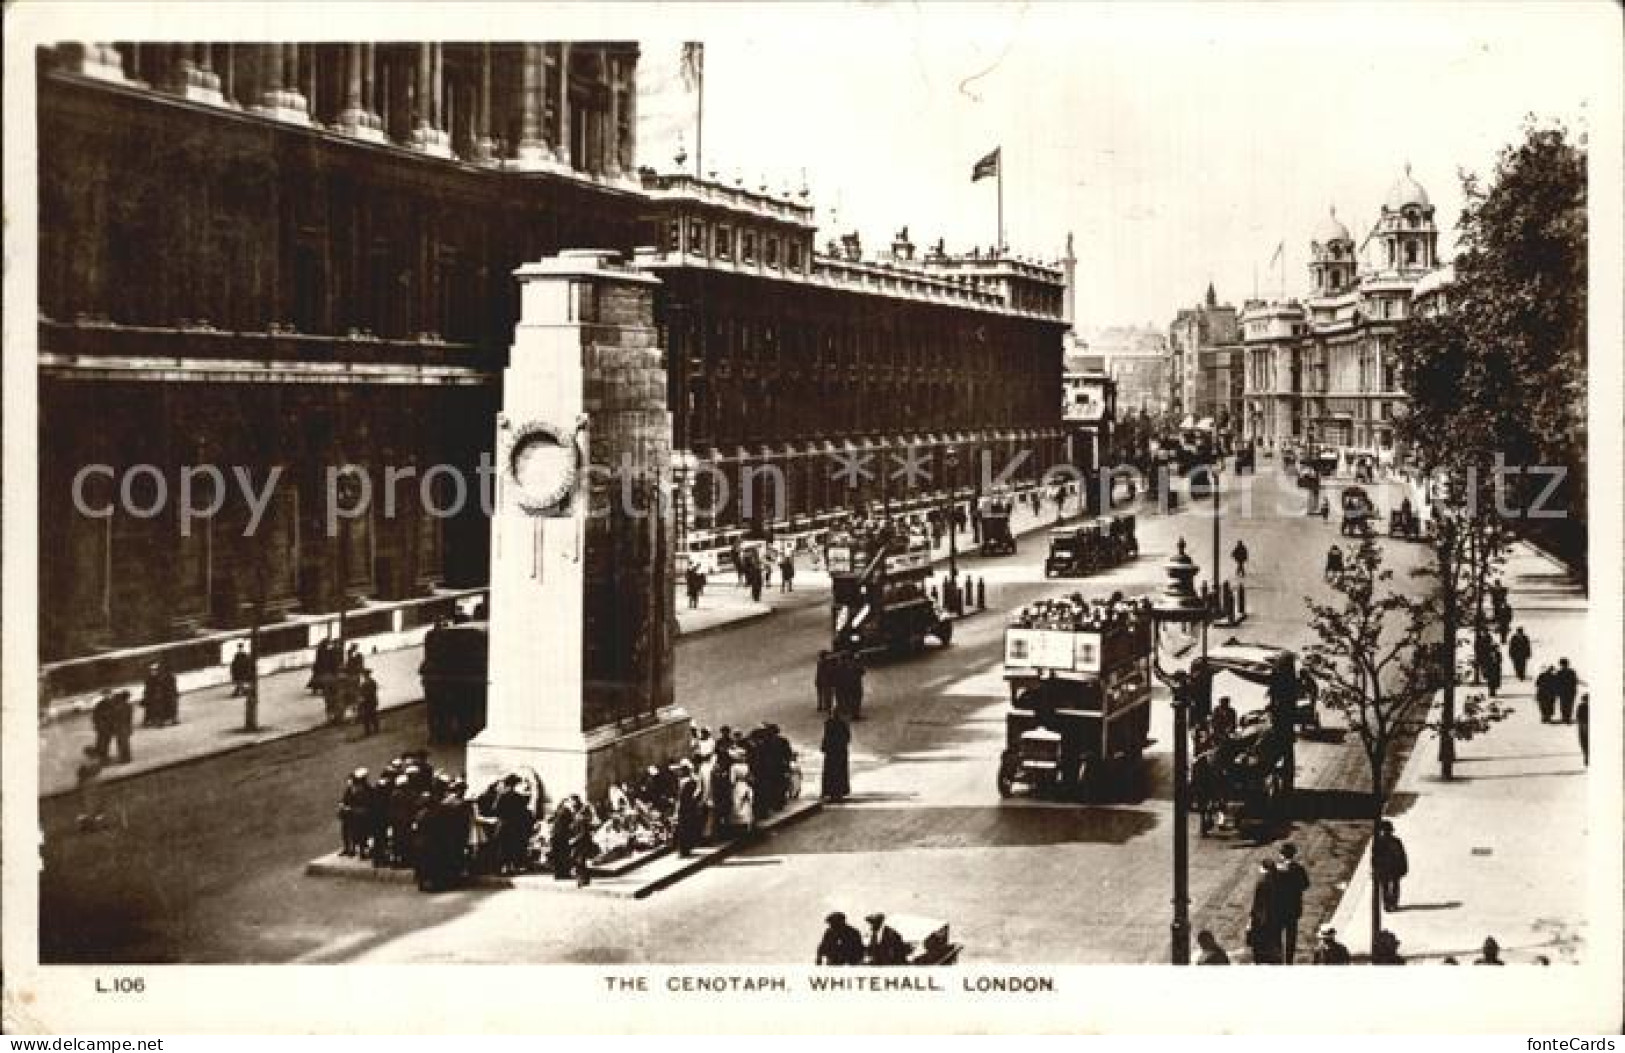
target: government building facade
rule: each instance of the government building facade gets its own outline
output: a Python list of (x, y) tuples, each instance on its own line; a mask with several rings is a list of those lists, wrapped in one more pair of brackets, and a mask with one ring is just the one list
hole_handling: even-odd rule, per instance
[(1310, 247), (1311, 294), (1303, 301), (1248, 301), (1241, 315), (1241, 336), (1245, 352), (1245, 437), (1266, 444), (1298, 442), (1380, 454), (1395, 454), (1395, 422), (1403, 413), (1407, 395), (1398, 387), (1392, 350), (1397, 328), (1442, 279), (1433, 204), (1407, 168), (1388, 191), (1366, 245), (1375, 245), (1375, 254), (1364, 258), (1347, 228), (1332, 211), (1315, 232)]
[[(614, 249), (662, 281), (655, 300), (680, 474), (674, 485), (687, 552), (725, 550), (741, 536), (813, 535), (854, 508), (916, 509), (975, 494), (982, 453), (1013, 483), (1029, 483), (1066, 455), (1059, 408), (1067, 276), (1061, 265), (912, 245), (904, 229), (886, 251), (865, 256), (855, 234), (819, 246), (808, 195), (778, 195), (640, 168), (635, 152), (637, 45), (621, 42), (519, 44), (65, 44), (38, 52), (41, 659), (48, 661), (204, 638), (257, 620), (273, 625), (340, 611), (401, 629), (376, 609), (484, 586), (489, 554), (488, 516), (470, 489), (490, 456), (501, 379), (518, 314), (517, 267), (570, 248)], [(187, 467), (217, 465), (230, 485), (218, 514), (188, 519), (175, 492)]]

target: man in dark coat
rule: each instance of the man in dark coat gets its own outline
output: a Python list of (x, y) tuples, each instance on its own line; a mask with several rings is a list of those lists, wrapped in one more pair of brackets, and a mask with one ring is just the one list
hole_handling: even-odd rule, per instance
[(1256, 964), (1281, 964), (1280, 922), (1276, 912), (1280, 897), (1277, 891), (1278, 877), (1272, 860), (1262, 860), (1259, 865), (1259, 875), (1253, 892), (1247, 941)]
[(899, 934), (892, 928), (885, 924), (884, 914), (875, 913), (868, 916), (866, 920), (871, 927), (865, 945), (869, 964), (875, 966), (907, 965), (907, 947)]
[(1567, 658), (1560, 658), (1559, 666), (1554, 675), (1554, 685), (1563, 723), (1572, 723), (1574, 706), (1578, 692), (1578, 679), (1576, 671), (1570, 666)]
[(682, 773), (679, 781), (676, 805), (676, 843), (679, 855), (685, 857), (690, 856), (701, 840), (703, 817), (703, 792), (690, 763), (685, 760), (681, 764)]
[(497, 808), (500, 870), (504, 874), (520, 873), (526, 869), (530, 841), (534, 826), (534, 818), (531, 812), (528, 796), (519, 789), (521, 781), (518, 775), (510, 773), (504, 780), (504, 789), (497, 801)]
[(132, 761), (131, 743), (134, 721), (134, 708), (129, 692), (121, 690), (113, 694), (111, 701), (112, 735), (117, 747), (118, 763), (126, 764)]
[(1522, 681), (1526, 679), (1527, 664), (1532, 654), (1531, 644), (1521, 625), (1512, 635), (1507, 643), (1507, 653), (1512, 663), (1517, 680)]
[(373, 788), (368, 779), (366, 768), (357, 768), (345, 786), (339, 809), (342, 847), (341, 856), (362, 856), (366, 854), (370, 837), (369, 825), (371, 821)]
[(1408, 858), (1402, 841), (1394, 833), (1393, 823), (1385, 820), (1381, 822), (1372, 850), (1373, 864), (1384, 911), (1394, 912), (1399, 909), (1402, 879), (1408, 874)]
[(114, 736), (115, 721), (113, 696), (111, 692), (104, 692), (98, 699), (93, 708), (91, 717), (95, 740), (91, 749), (97, 759), (104, 763), (108, 760), (108, 750)]
[(1502, 658), (1500, 648), (1492, 640), (1486, 650), (1484, 656), (1483, 674), (1489, 695), (1492, 699), (1497, 696), (1502, 680), (1503, 672)]
[(1329, 924), (1323, 924), (1317, 932), (1318, 940), (1312, 956), (1312, 965), (1349, 965), (1351, 961), (1347, 947), (1336, 939), (1336, 929)]
[(817, 950), (816, 965), (825, 966), (848, 966), (861, 965), (864, 959), (865, 949), (862, 934), (847, 923), (843, 913), (836, 912), (826, 916), (826, 928)]
[(591, 861), (596, 852), (593, 841), (594, 828), (591, 809), (578, 799), (570, 832), (570, 854), (571, 864), (575, 872), (578, 887), (585, 887), (591, 882), (590, 867)]
[(232, 697), (236, 697), (246, 693), (250, 682), (253, 678), (254, 668), (253, 660), (249, 654), (245, 644), (239, 644), (238, 648), (230, 660), (229, 665), (229, 673), (233, 684)]
[(685, 586), (689, 609), (697, 609), (701, 591), (701, 577), (700, 572), (696, 566), (690, 564), (685, 571)]
[(815, 671), (815, 689), (818, 712), (826, 712), (831, 707), (835, 694), (835, 689), (838, 673), (836, 667), (837, 657), (827, 650), (821, 650), (818, 655)]
[(824, 758), (822, 780), (821, 795), (826, 801), (843, 801), (850, 792), (849, 775), (849, 749), (851, 738), (850, 728), (839, 712), (835, 710), (826, 719), (821, 747)]
[(1579, 743), (1582, 751), (1584, 765), (1589, 766), (1589, 693), (1586, 693), (1579, 701), (1575, 716)]
[(362, 733), (365, 737), (375, 734), (380, 730), (378, 686), (370, 670), (364, 670), (359, 688), (359, 696), (357, 704), (358, 717), (362, 727)]
[(848, 653), (842, 656), (841, 677), (837, 690), (838, 704), (847, 716), (853, 721), (862, 720), (862, 706), (864, 698), (864, 679), (866, 671), (861, 659), (857, 655)]
[(1535, 697), (1541, 716), (1542, 723), (1550, 723), (1554, 715), (1557, 697), (1555, 681), (1555, 669), (1547, 665), (1535, 679)]
[(1303, 896), (1311, 884), (1307, 872), (1297, 860), (1297, 847), (1289, 843), (1281, 847), (1276, 869), (1276, 900), (1274, 912), (1276, 922), (1279, 928), (1282, 962), (1290, 966), (1294, 961), (1299, 925), (1303, 909)]
[(555, 880), (565, 880), (570, 876), (571, 870), (570, 836), (574, 823), (574, 796), (561, 802), (553, 815), (549, 832), (548, 859)]

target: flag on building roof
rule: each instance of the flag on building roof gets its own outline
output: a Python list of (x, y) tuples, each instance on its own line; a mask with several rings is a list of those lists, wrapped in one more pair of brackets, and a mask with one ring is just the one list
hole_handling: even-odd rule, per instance
[(972, 174), (972, 181), (976, 182), (985, 177), (997, 177), (1000, 173), (1000, 163), (1001, 147), (996, 149), (975, 163)]

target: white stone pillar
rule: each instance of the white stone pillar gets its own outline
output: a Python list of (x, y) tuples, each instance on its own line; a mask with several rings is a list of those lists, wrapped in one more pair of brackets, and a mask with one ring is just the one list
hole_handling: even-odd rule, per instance
[[(664, 480), (670, 460), (670, 423), (653, 313), (654, 277), (616, 264), (614, 252), (572, 251), (519, 268), (521, 314), (504, 378), (503, 405), (497, 423), (495, 496), (492, 519), (487, 727), (468, 747), (469, 780), (481, 786), (513, 770), (537, 772), (550, 802), (575, 792), (599, 801), (610, 783), (682, 755), (687, 749), (689, 718), (674, 702), (671, 676), (675, 618), (674, 539), (668, 501), (623, 509), (622, 484)], [(626, 550), (650, 551), (651, 559), (633, 568), (622, 563)]]

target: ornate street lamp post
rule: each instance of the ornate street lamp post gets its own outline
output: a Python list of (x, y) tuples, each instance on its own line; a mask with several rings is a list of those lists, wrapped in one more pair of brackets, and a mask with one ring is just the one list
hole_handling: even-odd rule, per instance
[[(1190, 951), (1188, 833), (1189, 792), (1188, 734), (1188, 712), (1193, 690), (1188, 671), (1166, 671), (1154, 654), (1153, 666), (1157, 675), (1172, 691), (1174, 762), (1173, 920), (1170, 927), (1172, 964), (1190, 964)], [(1199, 569), (1185, 551), (1185, 540), (1179, 539), (1177, 554), (1165, 564), (1169, 581), (1153, 600), (1152, 617), (1157, 629), (1156, 650), (1188, 664), (1188, 657), (1199, 643), (1206, 658), (1206, 624), (1211, 612), (1191, 584)]]

